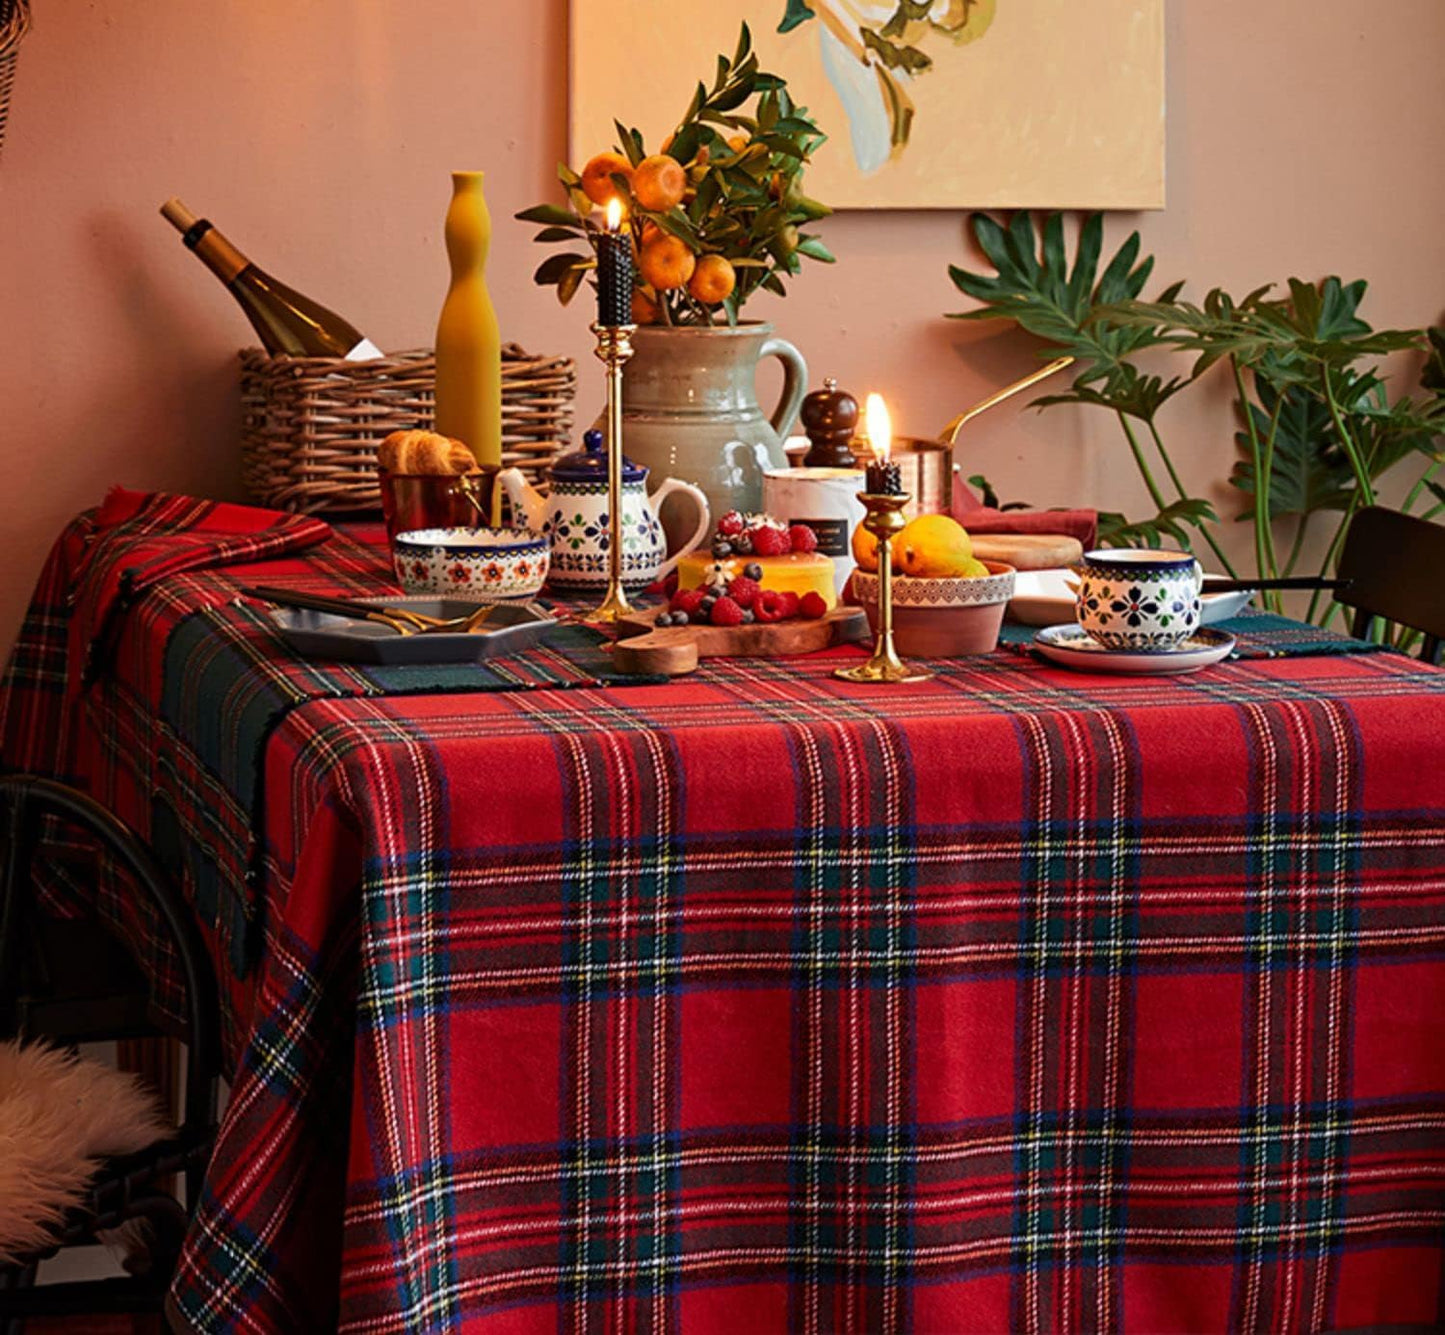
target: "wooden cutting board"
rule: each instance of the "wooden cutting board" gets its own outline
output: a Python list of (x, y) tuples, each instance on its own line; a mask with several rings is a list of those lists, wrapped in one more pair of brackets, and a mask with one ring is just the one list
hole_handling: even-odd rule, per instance
[(793, 619), (783, 622), (722, 627), (700, 624), (657, 628), (652, 624), (665, 608), (657, 608), (629, 616), (618, 622), (618, 638), (613, 647), (614, 666), (622, 673), (680, 675), (695, 670), (701, 657), (774, 657), (807, 653), (868, 637), (867, 617), (861, 609), (837, 607), (818, 620)]
[(974, 555), (978, 560), (1004, 562), (1019, 570), (1035, 570), (1065, 567), (1083, 558), (1083, 547), (1078, 539), (1065, 535), (1041, 534), (971, 534)]

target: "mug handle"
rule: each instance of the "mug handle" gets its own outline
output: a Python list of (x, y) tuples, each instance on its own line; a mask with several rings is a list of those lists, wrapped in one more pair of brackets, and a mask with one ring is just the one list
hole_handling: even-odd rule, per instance
[(711, 523), (710, 508), (704, 493), (694, 485), (676, 478), (668, 478), (648, 498), (648, 503), (655, 516), (660, 515), (661, 505), (666, 496), (675, 491), (682, 492), (691, 498), (697, 506), (699, 514), (698, 525), (691, 536), (678, 552), (665, 560), (654, 575), (654, 579), (662, 579), (673, 570), (681, 558), (694, 550), (705, 540)]
[(806, 362), (796, 347), (785, 339), (772, 337), (764, 342), (758, 358), (773, 356), (782, 361), (784, 372), (783, 390), (778, 404), (770, 418), (770, 423), (780, 439), (785, 439), (796, 422), (802, 403), (807, 391), (808, 371)]

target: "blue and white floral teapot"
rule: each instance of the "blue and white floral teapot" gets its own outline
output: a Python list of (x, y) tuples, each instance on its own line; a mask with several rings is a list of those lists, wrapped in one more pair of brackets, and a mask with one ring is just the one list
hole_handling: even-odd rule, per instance
[[(603, 433), (592, 429), (584, 435), (584, 448), (558, 458), (549, 469), (551, 493), (543, 497), (514, 469), (505, 470), (498, 477), (517, 518), (524, 516), (527, 526), (550, 537), (550, 586), (581, 589), (605, 588), (609, 578), (608, 472)], [(680, 558), (702, 544), (710, 529), (711, 519), (707, 501), (700, 488), (676, 479), (666, 479), (650, 497), (646, 489), (648, 470), (624, 458), (622, 480), (623, 553), (622, 576), (625, 585), (641, 588), (669, 572)], [(665, 498), (675, 492), (683, 494), (695, 504), (699, 517), (693, 534), (678, 552), (669, 557), (658, 513)]]

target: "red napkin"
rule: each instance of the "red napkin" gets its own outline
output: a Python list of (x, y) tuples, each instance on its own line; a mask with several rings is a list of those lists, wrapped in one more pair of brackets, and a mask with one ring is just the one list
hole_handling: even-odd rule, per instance
[(96, 513), (87, 549), (75, 569), (70, 595), (69, 664), (71, 683), (90, 679), (105, 661), (123, 609), (158, 581), (185, 571), (270, 558), (316, 545), (331, 536), (330, 526), (315, 517), (161, 492), (142, 492), (114, 486)]
[(1020, 510), (1002, 511), (982, 504), (959, 474), (955, 474), (953, 482), (952, 515), (971, 532), (987, 534), (1027, 534), (1031, 533), (1062, 534), (1077, 538), (1086, 550), (1096, 545), (1097, 537), (1097, 511), (1090, 509)]

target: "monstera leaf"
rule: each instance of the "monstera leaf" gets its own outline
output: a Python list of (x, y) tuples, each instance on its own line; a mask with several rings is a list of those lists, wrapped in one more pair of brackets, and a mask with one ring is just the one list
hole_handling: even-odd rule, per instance
[[(1304, 387), (1293, 386), (1282, 392), (1263, 378), (1256, 383), (1260, 402), (1248, 405), (1259, 440), (1267, 439), (1275, 422), (1268, 500), (1271, 519), (1304, 515), (1323, 509), (1342, 510), (1347, 507), (1355, 476), (1335, 434), (1329, 408), (1320, 397)], [(1256, 489), (1255, 467), (1251, 456), (1236, 462), (1229, 482), (1252, 498)], [(1236, 434), (1236, 442), (1247, 457), (1251, 452), (1251, 440), (1243, 429)], [(1252, 502), (1237, 515), (1242, 520), (1255, 516)]]
[(1166, 536), (1188, 549), (1190, 537), (1185, 525), (1198, 529), (1207, 523), (1217, 523), (1217, 516), (1209, 502), (1196, 498), (1184, 498), (1167, 506), (1151, 519), (1131, 521), (1119, 512), (1098, 512), (1098, 541), (1102, 547), (1139, 547), (1154, 548), (1164, 546)]

